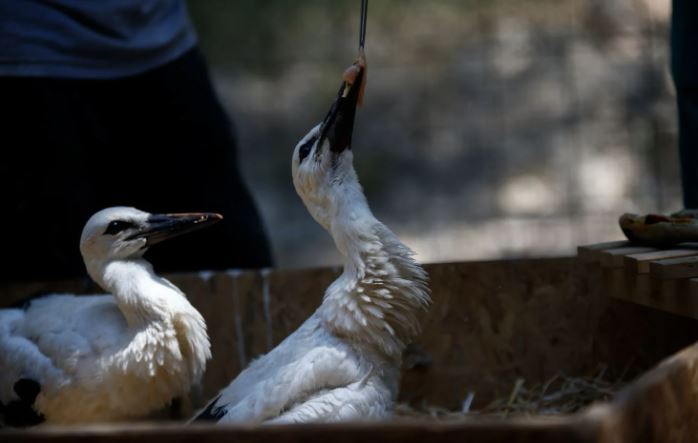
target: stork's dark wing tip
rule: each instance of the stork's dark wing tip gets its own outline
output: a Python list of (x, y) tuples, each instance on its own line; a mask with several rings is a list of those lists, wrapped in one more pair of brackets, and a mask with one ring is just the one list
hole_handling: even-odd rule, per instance
[(22, 401), (29, 404), (33, 404), (36, 398), (41, 391), (41, 387), (39, 383), (35, 380), (24, 378), (19, 380), (14, 384), (13, 389), (20, 399)]
[(2, 424), (11, 427), (27, 427), (37, 425), (45, 421), (44, 416), (33, 409), (33, 404), (40, 391), (40, 385), (37, 381), (27, 378), (18, 380), (13, 386), (13, 389), (20, 399), (13, 400), (6, 404), (1, 406), (0, 410), (2, 414)]
[(219, 420), (226, 415), (227, 411), (222, 407), (216, 407), (216, 403), (220, 397), (220, 394), (219, 396), (209, 403), (209, 404), (199, 415), (195, 417), (194, 422), (218, 421)]

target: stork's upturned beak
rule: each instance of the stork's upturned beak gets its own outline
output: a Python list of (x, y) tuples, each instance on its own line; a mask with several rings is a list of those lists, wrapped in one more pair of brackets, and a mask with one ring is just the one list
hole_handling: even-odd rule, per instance
[(181, 213), (177, 214), (153, 214), (148, 217), (147, 222), (147, 227), (142, 231), (133, 237), (144, 237), (147, 241), (147, 246), (153, 245), (174, 237), (200, 229), (211, 225), (219, 221), (223, 218), (220, 214), (214, 213)]
[(331, 152), (340, 153), (346, 149), (350, 149), (357, 104), (359, 93), (363, 79), (363, 68), (357, 75), (355, 81), (349, 86), (346, 82), (342, 82), (338, 94), (322, 124), (321, 131), (320, 140), (328, 139)]

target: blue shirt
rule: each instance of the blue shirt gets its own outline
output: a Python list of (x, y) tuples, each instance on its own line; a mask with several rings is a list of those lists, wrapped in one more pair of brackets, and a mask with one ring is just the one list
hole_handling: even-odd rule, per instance
[(105, 79), (122, 77), (141, 73), (171, 61), (196, 45), (196, 38), (183, 0), (0, 0), (0, 76), (28, 76)]

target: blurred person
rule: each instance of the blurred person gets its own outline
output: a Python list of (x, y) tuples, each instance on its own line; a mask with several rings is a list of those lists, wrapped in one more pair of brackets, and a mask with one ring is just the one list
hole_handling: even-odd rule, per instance
[(682, 178), (683, 198), (684, 208), (698, 210), (698, 58), (695, 51), (698, 46), (698, 2), (694, 0), (673, 0), (672, 11), (671, 36), (671, 64), (677, 98), (679, 131), (679, 148)]
[(262, 267), (272, 265), (269, 245), (258, 211), (238, 171), (235, 136), (229, 120), (216, 97), (183, 0), (24, 0), (0, 2), (0, 139), (2, 150), (0, 173), (2, 251), (5, 258), (0, 271), (0, 281), (60, 279), (86, 275), (78, 249), (80, 230), (91, 214), (108, 206), (129, 205), (155, 212), (207, 211), (223, 213), (225, 219), (216, 227), (197, 236), (178, 239), (148, 254), (158, 266), (158, 272), (239, 267)]

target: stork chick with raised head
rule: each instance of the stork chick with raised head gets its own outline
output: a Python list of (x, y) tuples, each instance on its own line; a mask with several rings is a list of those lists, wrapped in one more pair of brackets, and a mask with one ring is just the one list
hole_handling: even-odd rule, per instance
[(26, 426), (43, 422), (62, 424), (121, 420), (141, 417), (164, 406), (174, 398), (186, 393), (201, 377), (211, 353), (204, 319), (175, 285), (155, 274), (152, 267), (142, 256), (150, 246), (169, 238), (210, 225), (222, 218), (219, 214), (201, 213), (153, 215), (130, 207), (114, 207), (97, 212), (88, 221), (82, 233), (80, 248), (88, 273), (96, 283), (112, 295), (77, 296), (56, 294), (28, 301), (22, 308), (0, 310), (0, 415), (8, 426)]
[(266, 355), (254, 361), (197, 416), (195, 420), (215, 420), (219, 423), (255, 422), (276, 423), (326, 422), (382, 419), (389, 416), (397, 396), (402, 351), (419, 330), (419, 314), (430, 302), (426, 273), (412, 258), (413, 253), (383, 224), (374, 217), (364, 196), (352, 163), (351, 141), (356, 107), (362, 82), (363, 69), (359, 63), (348, 73), (336, 99), (323, 122), (311, 130), (295, 147), (291, 164), (294, 186), (313, 218), (330, 233), (344, 260), (344, 273), (327, 288), (322, 304), (302, 326)]

